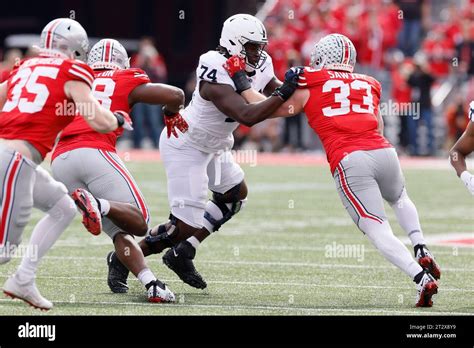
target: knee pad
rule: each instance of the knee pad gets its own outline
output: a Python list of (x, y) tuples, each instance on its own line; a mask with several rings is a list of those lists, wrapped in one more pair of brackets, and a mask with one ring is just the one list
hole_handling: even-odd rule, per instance
[(206, 210), (204, 216), (204, 227), (211, 233), (219, 230), (221, 226), (232, 218), (236, 214), (243, 209), (247, 202), (247, 198), (238, 201), (237, 197), (240, 189), (240, 184), (235, 187), (224, 194), (216, 193), (213, 194), (213, 199), (208, 202), (206, 206)]

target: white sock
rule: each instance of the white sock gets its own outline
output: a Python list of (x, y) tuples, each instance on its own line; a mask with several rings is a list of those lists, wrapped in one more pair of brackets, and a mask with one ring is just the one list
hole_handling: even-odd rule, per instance
[(139, 273), (137, 276), (137, 277), (141, 283), (145, 286), (151, 282), (156, 280), (156, 278), (152, 271), (148, 268), (146, 268), (139, 272)]
[(28, 282), (34, 279), (38, 266), (42, 258), (73, 220), (77, 211), (73, 201), (69, 196), (65, 195), (37, 224), (33, 230), (26, 253), (17, 271), (17, 275), (21, 281)]
[(359, 222), (359, 227), (367, 236), (372, 243), (381, 253), (387, 260), (399, 268), (413, 279), (417, 274), (423, 271), (422, 267), (416, 262), (409, 251), (399, 239), (395, 237), (387, 220), (381, 224), (370, 219), (362, 218)]
[(400, 198), (396, 203), (391, 205), (394, 211), (398, 221), (403, 230), (406, 232), (411, 241), (413, 246), (420, 244), (426, 244), (421, 227), (418, 214), (416, 207), (407, 194), (406, 189), (404, 189)]
[(187, 239), (187, 240), (196, 250), (200, 244), (200, 242), (196, 237), (192, 236)]
[(101, 200), (100, 198), (96, 200), (98, 200), (100, 204), (101, 215), (104, 216), (105, 216), (109, 213), (110, 209), (110, 204), (108, 200), (102, 199)]

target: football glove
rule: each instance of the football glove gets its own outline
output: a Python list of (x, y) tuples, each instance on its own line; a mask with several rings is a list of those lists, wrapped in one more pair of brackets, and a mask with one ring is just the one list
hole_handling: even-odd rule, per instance
[(298, 87), (298, 82), (300, 77), (304, 72), (304, 67), (300, 66), (296, 67), (291, 67), (285, 74), (285, 79), (283, 85), (275, 89), (271, 96), (278, 96), (286, 101), (290, 98)]
[(242, 92), (251, 88), (251, 85), (248, 79), (246, 74), (245, 69), (246, 64), (244, 59), (236, 55), (234, 55), (227, 59), (227, 61), (222, 65), (232, 79), (235, 85), (237, 93), (241, 94)]
[(467, 171), (464, 171), (460, 176), (461, 179), (467, 188), (469, 192), (473, 195), (474, 195), (474, 175), (473, 175)]
[(132, 120), (130, 116), (127, 112), (119, 110), (120, 111), (116, 111), (112, 114), (117, 118), (118, 126), (118, 127), (122, 127), (124, 129), (131, 131), (133, 130)]
[(164, 118), (164, 122), (166, 126), (167, 130), (167, 137), (170, 138), (173, 133), (174, 137), (178, 138), (178, 133), (177, 135), (176, 129), (178, 129), (181, 133), (185, 133), (188, 129), (189, 128), (188, 124), (185, 119), (181, 116), (179, 112), (178, 113), (174, 113), (170, 112), (164, 107), (163, 108)]

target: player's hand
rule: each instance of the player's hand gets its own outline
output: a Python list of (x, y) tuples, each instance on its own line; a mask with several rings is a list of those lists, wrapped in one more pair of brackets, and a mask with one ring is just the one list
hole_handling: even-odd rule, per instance
[(181, 133), (185, 133), (188, 129), (189, 128), (188, 124), (185, 119), (181, 116), (179, 112), (175, 114), (169, 115), (165, 110), (164, 115), (164, 122), (166, 126), (167, 130), (167, 137), (170, 138), (173, 133), (174, 137), (178, 138), (178, 133), (177, 135), (176, 129), (178, 129)]
[(474, 195), (474, 175), (473, 175), (467, 171), (464, 171), (461, 175), (460, 177), (463, 182), (466, 186), (469, 192), (473, 195)]
[(293, 94), (298, 87), (298, 83), (304, 72), (304, 67), (299, 66), (297, 67), (293, 67), (288, 70), (285, 74), (285, 79), (283, 85), (277, 88), (272, 95), (281, 97), (285, 101), (289, 99)]
[(227, 60), (223, 65), (224, 69), (226, 70), (230, 77), (232, 77), (237, 73), (240, 71), (245, 71), (245, 65), (246, 67), (245, 59), (238, 56), (239, 55), (234, 55), (227, 59)]
[(246, 64), (245, 59), (235, 55), (227, 59), (227, 61), (222, 65), (232, 79), (236, 88), (237, 93), (241, 94), (242, 92), (251, 88), (251, 85), (248, 79), (247, 75), (245, 71)]
[(118, 128), (121, 127), (126, 130), (132, 131), (133, 129), (133, 124), (132, 120), (130, 116), (127, 112), (120, 110), (113, 112), (114, 115), (117, 119), (118, 123)]
[(293, 67), (286, 71), (284, 83), (297, 87), (298, 85), (299, 80), (303, 77), (304, 71), (304, 67), (302, 66), (296, 66), (298, 67)]

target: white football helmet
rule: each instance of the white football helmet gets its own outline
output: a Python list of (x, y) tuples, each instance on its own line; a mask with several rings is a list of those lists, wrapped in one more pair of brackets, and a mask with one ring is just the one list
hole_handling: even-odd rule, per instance
[(356, 61), (356, 50), (351, 40), (347, 37), (341, 34), (330, 34), (320, 39), (320, 40), (314, 47), (311, 53), (311, 67), (317, 70), (325, 69), (332, 70), (340, 70), (349, 72), (353, 72)]
[[(265, 28), (262, 22), (254, 16), (246, 14), (237, 14), (227, 19), (223, 25), (220, 41), (220, 46), (226, 49), (230, 56), (237, 55), (246, 60), (247, 71), (251, 71), (259, 68), (263, 65), (267, 58), (264, 48), (268, 42), (267, 33)], [(255, 53), (248, 52), (244, 46), (248, 43), (252, 43), (258, 46)]]
[(63, 57), (73, 59), (77, 59), (86, 62), (89, 48), (89, 43), (87, 34), (81, 24), (74, 20), (67, 18), (58, 18), (47, 24), (42, 31), (40, 40), (39, 53), (42, 55)]
[(93, 69), (110, 69), (114, 70), (119, 69), (126, 69), (130, 68), (129, 58), (127, 52), (123, 46), (117, 40), (111, 39), (103, 39), (98, 42), (92, 47), (88, 56), (88, 65)]

